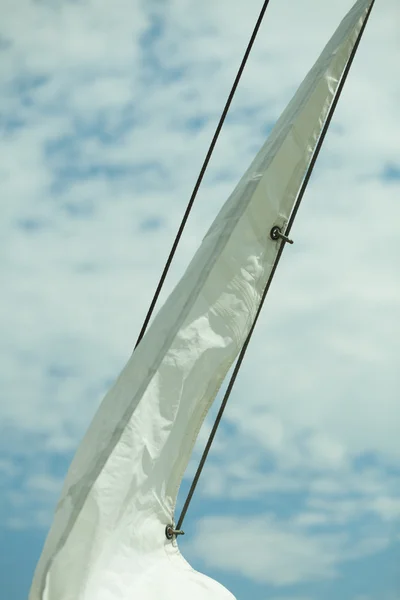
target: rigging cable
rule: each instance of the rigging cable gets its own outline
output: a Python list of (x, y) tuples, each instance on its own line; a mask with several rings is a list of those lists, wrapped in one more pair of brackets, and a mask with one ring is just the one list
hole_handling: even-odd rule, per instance
[(187, 221), (211, 157), (237, 88), (249, 56), (263, 19), (270, 0), (264, 0), (264, 2), (251, 36), (230, 92), (213, 137), (194, 187), (186, 209), (174, 241), (150, 305), (135, 345), (135, 349), (140, 342), (147, 328), (166, 278)]
[[(177, 533), (179, 533), (201, 474), (215, 436), (245, 355), (260, 314), (267, 294), (281, 257), (286, 242), (283, 238), (270, 275), (264, 290), (260, 304), (256, 313), (253, 323), (239, 355), (215, 421), (193, 480), (176, 526)], [(297, 198), (287, 226), (285, 232), (285, 236), (289, 235), (290, 231), (307, 187), (316, 162), (334, 113), (356, 53), (374, 4), (376, 0), (372, 0), (371, 4), (348, 61), (339, 84), (328, 115), (317, 143)]]

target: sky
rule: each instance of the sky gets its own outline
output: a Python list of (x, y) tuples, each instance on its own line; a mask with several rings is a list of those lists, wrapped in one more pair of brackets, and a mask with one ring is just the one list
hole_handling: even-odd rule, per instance
[[(41, 0), (1, 0), (0, 47), (1, 332), (0, 343), (0, 576), (4, 600), (25, 600), (69, 462), (104, 394), (129, 357), (261, 5), (261, 0)], [(400, 83), (398, 79), (400, 10), (397, 0), (377, 1), (291, 235), (296, 243), (286, 248), (208, 462), (186, 519), (181, 551), (195, 568), (217, 579), (242, 600), (400, 600), (400, 400), (400, 279), (398, 267), (400, 254)], [(176, 284), (216, 214), (248, 166), (276, 120), (352, 2), (348, 0), (271, 0), (262, 26), (163, 291), (162, 300)], [(202, 429), (179, 496), (182, 503), (216, 410), (215, 406)]]

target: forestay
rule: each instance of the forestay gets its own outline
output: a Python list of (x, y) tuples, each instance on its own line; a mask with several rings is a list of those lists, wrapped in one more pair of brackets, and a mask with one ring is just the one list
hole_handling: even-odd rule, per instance
[(281, 243), (270, 239), (271, 228), (276, 225), (284, 229), (343, 72), (371, 3), (367, 0), (359, 0), (344, 20), (275, 126), (269, 138), (220, 212), (183, 277), (161, 310), (114, 385), (103, 401), (70, 467), (50, 532), (34, 576), (29, 600), (232, 600), (233, 596), (216, 582), (193, 570), (180, 554), (176, 541), (170, 542), (165, 537), (165, 526), (172, 522), (178, 489), (201, 424), (226, 374), (247, 336)]

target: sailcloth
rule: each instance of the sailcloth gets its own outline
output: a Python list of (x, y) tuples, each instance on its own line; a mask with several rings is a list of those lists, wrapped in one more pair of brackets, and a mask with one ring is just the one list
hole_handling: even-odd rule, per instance
[(215, 581), (193, 570), (180, 554), (176, 541), (167, 541), (164, 526), (173, 522), (175, 504), (180, 483), (202, 422), (226, 374), (242, 346), (251, 326), (281, 243), (270, 238), (272, 226), (285, 227), (342, 75), (372, 1), (359, 0), (345, 18), (275, 126), (269, 138), (218, 215), (181, 280), (162, 308), (101, 405), (71, 464), (53, 522), (34, 576), (29, 600), (233, 600), (233, 595)]

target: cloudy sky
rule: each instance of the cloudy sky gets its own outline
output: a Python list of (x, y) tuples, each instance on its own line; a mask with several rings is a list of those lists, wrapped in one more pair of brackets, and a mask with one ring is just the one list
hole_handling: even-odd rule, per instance
[[(261, 5), (259, 0), (0, 0), (0, 173), (1, 217), (0, 506), (0, 582), (6, 600), (25, 600), (67, 466), (101, 398), (129, 357), (195, 180)], [(186, 520), (182, 551), (193, 566), (220, 580), (241, 600), (398, 600), (400, 596), (400, 397), (400, 277), (398, 268), (400, 253), (400, 84), (398, 79), (400, 12), (398, 0), (378, 0), (292, 233), (296, 244), (286, 248), (207, 467)], [(213, 219), (352, 1), (348, 0), (272, 0), (163, 293), (164, 298), (177, 281)], [(210, 424), (207, 420), (180, 496), (182, 500)]]

